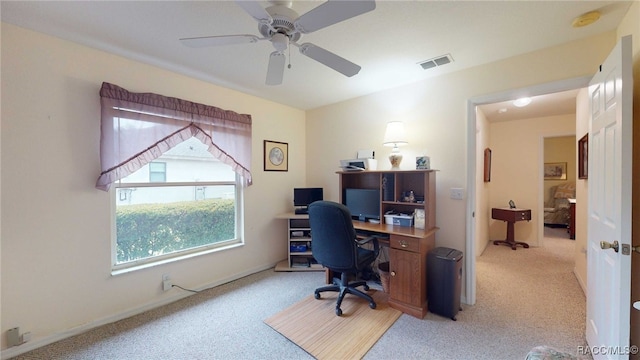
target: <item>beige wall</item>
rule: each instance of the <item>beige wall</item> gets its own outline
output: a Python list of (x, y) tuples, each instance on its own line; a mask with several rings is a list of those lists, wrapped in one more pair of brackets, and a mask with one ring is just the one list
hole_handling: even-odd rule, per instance
[(547, 201), (550, 199), (550, 188), (558, 185), (565, 184), (568, 182), (574, 182), (577, 176), (576, 165), (576, 136), (559, 136), (555, 137), (547, 137), (544, 141), (544, 163), (567, 163), (567, 175), (566, 180), (546, 180), (543, 182), (544, 192), (544, 200)]
[[(160, 287), (162, 274), (169, 274), (175, 283), (190, 289), (217, 284), (270, 267), (287, 256), (285, 223), (274, 219), (277, 214), (292, 209), (292, 187), (306, 184), (305, 115), (302, 111), (226, 89), (153, 67), (3, 23), (1, 63), (2, 83), (2, 203), (1, 293), (2, 349), (6, 347), (5, 331), (14, 326), (31, 332), (33, 339), (22, 348), (53, 340), (67, 332), (89, 327), (176, 299), (186, 294), (175, 289), (165, 293)], [(244, 246), (117, 276), (110, 276), (110, 194), (93, 188), (99, 173), (100, 105), (98, 92), (104, 80), (134, 91), (159, 93), (253, 115), (253, 152), (252, 163), (253, 185), (246, 189), (244, 198), (245, 210)], [(264, 138), (289, 143), (289, 172), (262, 172)]]
[[(575, 134), (575, 114), (491, 123), (490, 125), (492, 157), (492, 177), (490, 185), (490, 207), (507, 207), (509, 200), (513, 200), (518, 208), (532, 209), (532, 220), (528, 222), (519, 221), (515, 225), (515, 232), (516, 240), (525, 242), (531, 245), (539, 245), (543, 204), (540, 197), (541, 185), (544, 182), (541, 169), (544, 162), (544, 139)], [(506, 222), (497, 220), (490, 220), (490, 239), (504, 239), (506, 234)]]
[(484, 250), (491, 240), (489, 236), (489, 226), (491, 217), (490, 196), (490, 182), (484, 182), (485, 158), (485, 149), (490, 148), (490, 141), (491, 135), (489, 123), (484, 113), (476, 107), (476, 171), (475, 182), (476, 190), (475, 201), (476, 199), (475, 210), (476, 217), (475, 240), (476, 257), (481, 255)]
[[(616, 34), (610, 33), (516, 57), (305, 112), (60, 40), (2, 23), (2, 105), (1, 114), (2, 193), (1, 334), (16, 324), (33, 335), (31, 347), (61, 338), (79, 329), (89, 328), (176, 299), (176, 293), (160, 291), (161, 274), (169, 273), (174, 281), (189, 288), (212, 285), (271, 266), (286, 256), (284, 224), (273, 216), (291, 208), (291, 188), (298, 185), (323, 186), (329, 199), (338, 200), (337, 161), (353, 157), (358, 149), (375, 149), (381, 168), (389, 168), (386, 157), (390, 150), (381, 144), (386, 121), (404, 120), (411, 132), (402, 168), (413, 169), (413, 157), (424, 152), (431, 157), (432, 168), (438, 169), (437, 200), (438, 245), (465, 250), (466, 201), (449, 199), (449, 188), (467, 186), (467, 100), (480, 95), (592, 74), (616, 42)], [(98, 89), (104, 80), (135, 91), (151, 91), (253, 115), (253, 165), (254, 185), (245, 192), (245, 247), (114, 277), (110, 276), (109, 195), (92, 188), (99, 171), (99, 106)], [(285, 173), (262, 172), (262, 143), (264, 139), (289, 142), (289, 171)], [(635, 3), (622, 28), (634, 33), (635, 70), (638, 63), (638, 7)], [(54, 162), (45, 154), (56, 154)], [(7, 346), (2, 335), (2, 350)]]
[[(424, 151), (431, 157), (432, 168), (437, 169), (437, 224), (440, 229), (436, 236), (437, 246), (446, 246), (466, 252), (466, 201), (454, 200), (449, 198), (449, 189), (453, 187), (467, 188), (467, 100), (476, 97), (539, 84), (591, 75), (615, 44), (615, 33), (608, 33), (603, 35), (515, 57), (366, 96), (307, 111), (307, 154), (310, 165), (307, 169), (307, 179), (327, 189), (327, 197), (337, 200), (338, 177), (335, 173), (339, 159), (352, 158), (358, 149), (373, 149), (378, 157), (379, 169), (391, 168), (386, 158), (390, 150), (382, 146), (385, 124), (391, 120), (403, 120), (410, 131), (409, 144), (401, 149), (406, 157), (400, 167), (405, 170), (414, 168), (413, 158)], [(526, 199), (521, 205), (528, 205)], [(462, 294), (466, 297), (466, 287)]]
[[(575, 264), (574, 273), (586, 295), (587, 273), (587, 259), (586, 255), (587, 247), (587, 218), (588, 196), (588, 179), (578, 179), (576, 174), (575, 180), (576, 182), (576, 203), (575, 207), (576, 211), (575, 248)], [(578, 94), (576, 104), (576, 138), (575, 145), (577, 149), (577, 141), (589, 131), (589, 98), (587, 88), (583, 88)]]

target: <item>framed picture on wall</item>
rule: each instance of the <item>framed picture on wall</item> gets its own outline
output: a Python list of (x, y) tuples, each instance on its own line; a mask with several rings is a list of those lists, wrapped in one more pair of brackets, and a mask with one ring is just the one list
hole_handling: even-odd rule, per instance
[(578, 142), (578, 179), (588, 179), (588, 134), (585, 134)]
[(567, 162), (558, 162), (556, 163), (544, 163), (544, 180), (567, 180)]
[(492, 152), (490, 148), (486, 148), (484, 151), (484, 182), (490, 182), (491, 174), (491, 158)]
[(264, 171), (288, 171), (288, 143), (286, 143), (268, 140), (264, 140)]

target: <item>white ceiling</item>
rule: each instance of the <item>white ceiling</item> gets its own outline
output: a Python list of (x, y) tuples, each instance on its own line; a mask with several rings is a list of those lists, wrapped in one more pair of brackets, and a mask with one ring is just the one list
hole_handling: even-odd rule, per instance
[[(629, 1), (393, 1), (377, 1), (373, 11), (303, 36), (299, 43), (311, 42), (362, 66), (360, 73), (349, 78), (299, 53), (295, 47), (291, 49), (290, 69), (285, 69), (283, 85), (270, 86), (264, 85), (269, 55), (274, 49), (269, 42), (194, 49), (180, 43), (179, 38), (218, 35), (247, 34), (258, 35), (257, 22), (233, 1), (1, 1), (0, 6), (1, 21), (49, 34), (157, 66), (256, 96), (301, 109), (310, 109), (455, 71), (614, 30), (630, 6)], [(603, 14), (596, 24), (581, 28), (571, 28), (571, 21), (579, 15), (598, 9)], [(425, 71), (416, 63), (450, 53), (455, 62)], [(300, 16), (325, 1), (294, 1), (293, 8)], [(265, 1), (260, 3), (265, 7), (271, 5)]]
[(483, 105), (478, 106), (489, 122), (496, 122), (536, 118), (560, 115), (575, 114), (576, 110), (576, 97), (579, 89), (541, 95), (531, 97), (531, 103), (524, 107), (518, 107), (513, 104), (513, 100)]

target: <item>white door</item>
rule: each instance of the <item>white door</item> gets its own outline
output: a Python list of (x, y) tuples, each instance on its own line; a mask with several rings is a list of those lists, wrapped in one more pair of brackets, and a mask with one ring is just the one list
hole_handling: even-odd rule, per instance
[[(631, 259), (629, 248), (631, 241), (632, 124), (632, 69), (631, 36), (625, 36), (616, 46), (591, 81), (589, 86), (590, 108), (588, 171), (588, 225), (587, 276), (587, 312), (586, 337), (594, 359), (628, 359), (630, 328), (630, 293)], [(607, 244), (613, 244), (609, 249)]]

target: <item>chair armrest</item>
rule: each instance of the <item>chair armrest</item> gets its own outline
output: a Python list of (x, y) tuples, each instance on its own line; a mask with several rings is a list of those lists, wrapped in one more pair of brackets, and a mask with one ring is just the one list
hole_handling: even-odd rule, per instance
[(378, 256), (379, 252), (379, 244), (377, 236), (371, 236), (361, 240), (355, 239), (356, 243), (360, 246), (364, 245), (373, 241), (374, 250), (376, 257)]

